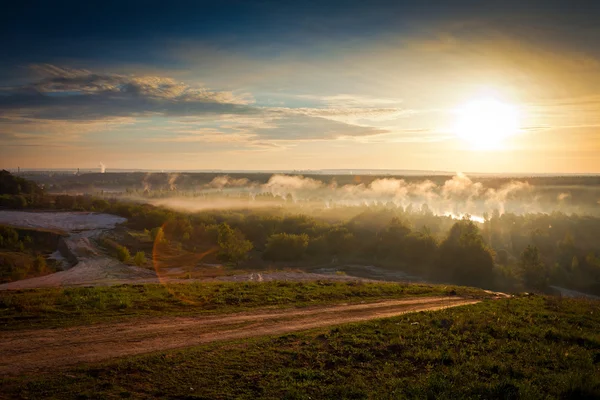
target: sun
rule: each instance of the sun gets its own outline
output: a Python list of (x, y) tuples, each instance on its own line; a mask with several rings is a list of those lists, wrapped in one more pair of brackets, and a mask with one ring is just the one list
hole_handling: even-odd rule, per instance
[(505, 103), (493, 98), (480, 98), (467, 103), (458, 110), (455, 129), (457, 136), (470, 144), (473, 149), (478, 150), (492, 150), (501, 148), (504, 140), (508, 137), (517, 134), (519, 130), (519, 119), (518, 110), (515, 106)]

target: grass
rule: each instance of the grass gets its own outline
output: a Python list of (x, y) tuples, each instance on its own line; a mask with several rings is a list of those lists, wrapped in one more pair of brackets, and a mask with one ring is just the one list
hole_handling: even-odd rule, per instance
[(263, 398), (270, 399), (366, 399), (370, 398), (461, 399), (600, 399), (600, 302), (531, 296), (507, 300), (487, 301), (475, 305), (434, 312), (426, 312), (281, 336), (207, 345), (181, 350), (163, 352), (81, 367), (50, 375), (4, 378), (2, 384), (5, 395), (13, 397), (66, 398), (150, 398), (195, 399)]
[(222, 313), (241, 311), (259, 307), (298, 307), (329, 303), (371, 301), (383, 299), (430, 295), (457, 295), (471, 297), (490, 297), (479, 289), (452, 286), (384, 283), (336, 282), (318, 281), (314, 282), (211, 283), (201, 282), (162, 285), (156, 284), (97, 287), (43, 289), (0, 292), (0, 330), (58, 327), (103, 322), (138, 317)]

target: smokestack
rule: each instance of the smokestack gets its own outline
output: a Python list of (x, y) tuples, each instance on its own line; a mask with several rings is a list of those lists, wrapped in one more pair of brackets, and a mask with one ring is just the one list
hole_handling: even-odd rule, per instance
[(100, 173), (105, 173), (106, 167), (101, 161), (99, 165), (100, 171)]

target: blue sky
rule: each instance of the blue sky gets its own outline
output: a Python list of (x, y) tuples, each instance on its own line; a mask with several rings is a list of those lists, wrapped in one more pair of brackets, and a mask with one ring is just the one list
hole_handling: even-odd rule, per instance
[[(0, 167), (93, 167), (101, 162), (112, 168), (190, 169), (300, 169), (343, 168), (426, 169), (493, 172), (600, 172), (600, 83), (599, 2), (533, 1), (476, 2), (477, 1), (330, 1), (308, 2), (275, 1), (205, 2), (106, 2), (92, 6), (82, 2), (33, 2), (8, 4), (1, 18), (0, 39), (4, 57), (0, 61)], [(453, 132), (457, 110), (466, 102), (491, 97), (519, 109), (519, 130), (496, 148), (476, 152)]]

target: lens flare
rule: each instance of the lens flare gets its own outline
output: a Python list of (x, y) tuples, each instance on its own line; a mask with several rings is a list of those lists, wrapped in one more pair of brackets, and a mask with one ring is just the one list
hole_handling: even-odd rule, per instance
[[(158, 231), (154, 240), (152, 252), (152, 264), (160, 284), (164, 286), (171, 295), (185, 303), (195, 305), (200, 305), (203, 303), (197, 299), (192, 299), (185, 296), (177, 291), (177, 282), (183, 278), (187, 280), (193, 277), (192, 273), (196, 266), (207, 256), (216, 252), (218, 248), (216, 246), (212, 246), (203, 252), (199, 253), (192, 253), (184, 255), (185, 259), (183, 261), (181, 256), (177, 254), (178, 248), (174, 251), (165, 235), (165, 223)], [(177, 267), (173, 268), (168, 262), (177, 260)], [(188, 268), (187, 274), (184, 269)]]

